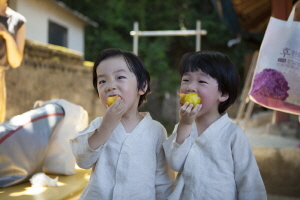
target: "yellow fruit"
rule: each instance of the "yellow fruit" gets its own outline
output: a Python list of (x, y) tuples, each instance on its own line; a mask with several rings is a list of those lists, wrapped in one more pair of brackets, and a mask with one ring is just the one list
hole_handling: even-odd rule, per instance
[(190, 103), (188, 104), (193, 104), (195, 107), (196, 105), (201, 103), (201, 99), (196, 93), (192, 93), (188, 94), (178, 93), (178, 94), (180, 97), (180, 103), (183, 104), (186, 102)]
[(114, 96), (110, 96), (107, 98), (107, 102), (108, 106), (110, 106), (116, 101), (119, 96), (120, 98), (120, 95), (116, 95)]

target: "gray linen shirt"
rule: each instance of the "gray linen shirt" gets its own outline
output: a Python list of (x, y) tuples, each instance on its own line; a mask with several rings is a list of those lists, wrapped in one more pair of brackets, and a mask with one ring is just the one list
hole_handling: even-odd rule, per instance
[(252, 152), (251, 147), (244, 133), (240, 127), (231, 122), (227, 114), (225, 114), (210, 126), (199, 136), (198, 135), (196, 124), (192, 124), (192, 131), (189, 137), (185, 139), (184, 143), (180, 145), (176, 143), (177, 131), (177, 124), (175, 127), (173, 134), (167, 139), (163, 145), (169, 166), (179, 173), (177, 177), (177, 184), (173, 193), (167, 198), (170, 200), (177, 200), (181, 199), (188, 200), (221, 200), (219, 199), (234, 200), (240, 199), (249, 200), (263, 200), (267, 199), (264, 184), (262, 179), (254, 156)]

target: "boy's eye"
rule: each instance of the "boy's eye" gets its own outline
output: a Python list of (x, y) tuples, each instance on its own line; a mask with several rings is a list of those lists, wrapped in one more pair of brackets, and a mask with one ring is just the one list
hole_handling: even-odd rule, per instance
[(106, 82), (105, 80), (101, 80), (100, 79), (99, 84), (102, 84)]
[(122, 76), (119, 76), (118, 79), (124, 79), (126, 77)]
[(186, 79), (182, 79), (183, 82), (188, 82), (190, 80)]
[(200, 79), (199, 83), (207, 83), (205, 81), (201, 81)]

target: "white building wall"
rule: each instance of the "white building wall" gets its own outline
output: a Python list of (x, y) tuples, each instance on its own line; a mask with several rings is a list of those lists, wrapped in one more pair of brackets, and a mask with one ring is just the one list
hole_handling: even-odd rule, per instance
[(15, 10), (23, 15), (27, 19), (26, 30), (26, 38), (30, 40), (36, 41), (47, 44), (48, 42), (48, 26), (49, 20), (54, 22), (68, 29), (68, 35), (67, 48), (77, 51), (83, 54), (84, 52), (84, 27), (86, 23), (82, 20), (77, 17), (70, 11), (66, 9), (61, 7), (55, 3), (49, 0), (12, 0), (12, 5), (15, 6)]

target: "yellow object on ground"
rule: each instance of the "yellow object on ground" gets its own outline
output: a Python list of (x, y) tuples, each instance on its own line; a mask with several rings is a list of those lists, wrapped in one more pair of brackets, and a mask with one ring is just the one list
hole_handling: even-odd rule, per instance
[(75, 170), (77, 174), (65, 176), (67, 175), (51, 175), (47, 174), (49, 177), (54, 178), (58, 176), (58, 187), (32, 187), (29, 181), (25, 183), (5, 188), (0, 188), (0, 199), (7, 200), (20, 200), (18, 199), (27, 200), (69, 200), (78, 199), (78, 197), (86, 186), (88, 182), (90, 175), (91, 169), (87, 170), (79, 168)]

